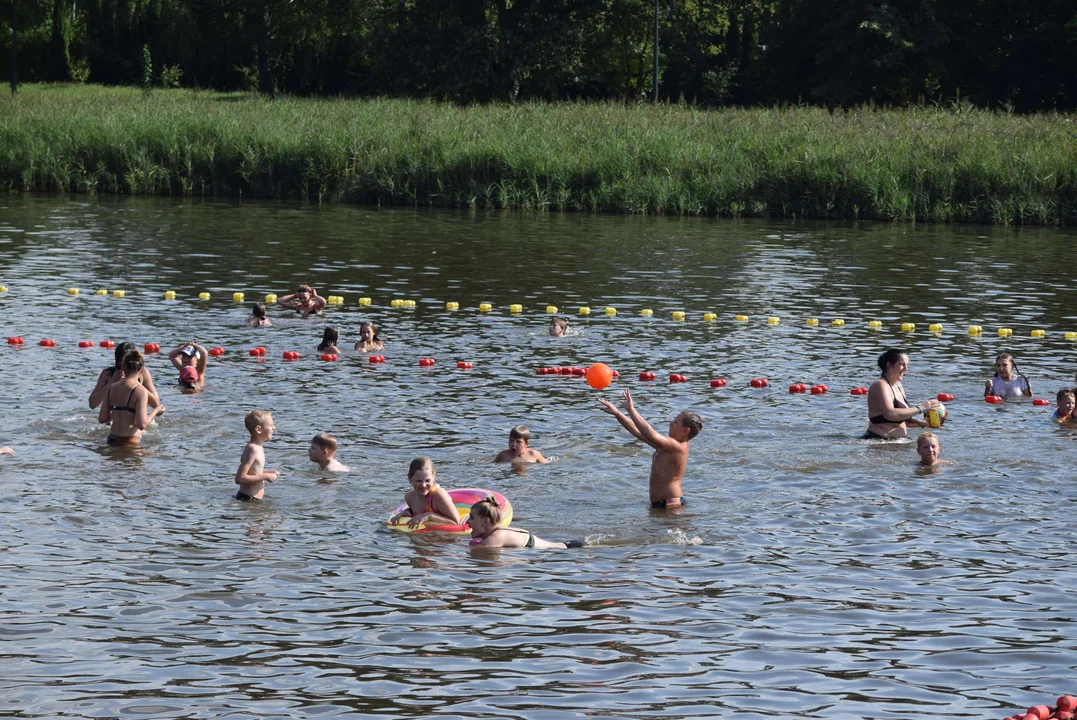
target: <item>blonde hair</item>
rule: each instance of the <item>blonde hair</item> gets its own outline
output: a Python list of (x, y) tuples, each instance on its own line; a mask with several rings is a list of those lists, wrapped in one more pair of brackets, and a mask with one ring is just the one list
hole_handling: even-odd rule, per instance
[(313, 437), (311, 444), (317, 447), (326, 450), (331, 454), (335, 453), (338, 447), (338, 443), (335, 437), (329, 433), (321, 433)]
[(917, 447), (920, 447), (922, 441), (926, 439), (929, 440), (934, 439), (938, 445), (939, 443), (938, 436), (932, 432), (924, 432), (919, 435), (917, 442)]
[(487, 497), (471, 506), (470, 516), (477, 516), (488, 520), (495, 526), (500, 525), (502, 521), (502, 513), (497, 499), (493, 496), (487, 496)]
[(131, 349), (123, 356), (122, 365), (123, 371), (128, 375), (134, 375), (140, 372), (144, 366), (144, 362), (142, 353), (136, 349)]
[(432, 475), (436, 475), (434, 465), (431, 459), (427, 457), (421, 456), (416, 458), (409, 464), (408, 474), (408, 478), (410, 478), (417, 472), (424, 469)]
[(528, 427), (524, 425), (518, 425), (511, 428), (509, 435), (511, 439), (523, 440), (528, 443), (530, 442), (530, 432)]
[(258, 426), (264, 426), (271, 417), (271, 412), (266, 410), (252, 410), (245, 416), (244, 423), (247, 430), (253, 434)]

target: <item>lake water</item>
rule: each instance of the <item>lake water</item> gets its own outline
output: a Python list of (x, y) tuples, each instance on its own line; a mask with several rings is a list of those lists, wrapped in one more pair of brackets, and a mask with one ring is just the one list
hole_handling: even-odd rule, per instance
[[(430, 717), (550, 719), (576, 717), (998, 718), (1077, 689), (1077, 432), (1051, 423), (1052, 407), (981, 401), (996, 353), (1010, 349), (1040, 398), (1075, 383), (1077, 345), (1062, 334), (1077, 329), (1077, 235), (1072, 230), (927, 227), (406, 211), (285, 205), (7, 197), (0, 207), (0, 336), (25, 336), (25, 348), (0, 345), (4, 382), (0, 440), (18, 455), (0, 458), (0, 715), (9, 717), (162, 718)], [(79, 340), (158, 342), (164, 350), (190, 338), (228, 351), (210, 364), (203, 395), (181, 395), (164, 353), (148, 359), (167, 408), (135, 457), (114, 455), (85, 400), (112, 351), (76, 348)], [(433, 457), (443, 487), (490, 487), (513, 500), (516, 524), (548, 539), (587, 538), (584, 550), (475, 553), (464, 540), (392, 533), (383, 522), (405, 493), (407, 464), (418, 454)], [(892, 344), (908, 348), (910, 400), (952, 392), (951, 419), (939, 433), (948, 467), (921, 473), (912, 445), (862, 443), (866, 406), (848, 390), (873, 381), (877, 354)], [(701, 413), (706, 429), (692, 442), (683, 512), (647, 510), (648, 453), (597, 406), (630, 387), (643, 414), (661, 428), (683, 408)], [(279, 431), (265, 449), (269, 465), (283, 473), (261, 504), (231, 501), (246, 411), (270, 408)], [(346, 300), (322, 322), (271, 309), (272, 329), (245, 328), (248, 302), (303, 282)], [(314, 349), (328, 320), (350, 349), (363, 319), (373, 319), (387, 343), (384, 366), (347, 351), (336, 364), (320, 362)], [(489, 462), (518, 422), (553, 463), (519, 470)], [(602, 394), (575, 378), (538, 376), (536, 367), (608, 362), (622, 377)], [(335, 432), (351, 474), (327, 477), (305, 458), (311, 436)], [(546, 334), (549, 303), (571, 317), (571, 336), (556, 340)], [(793, 382), (826, 383), (828, 395), (789, 395)], [(416, 299), (414, 310), (389, 308), (393, 298)], [(98, 288), (126, 290), (124, 298), (94, 296)], [(771, 380), (766, 390), (747, 387), (754, 376)], [(670, 371), (686, 374), (688, 383), (666, 383)]]

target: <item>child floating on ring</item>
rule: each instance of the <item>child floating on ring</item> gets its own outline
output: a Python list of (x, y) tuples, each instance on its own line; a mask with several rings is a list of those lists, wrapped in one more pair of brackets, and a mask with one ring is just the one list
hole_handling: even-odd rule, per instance
[(1056, 410), (1052, 417), (1055, 422), (1061, 424), (1070, 424), (1077, 423), (1077, 418), (1074, 417), (1074, 410), (1077, 405), (1077, 399), (1075, 399), (1075, 390), (1069, 389), (1061, 389), (1056, 396)]
[(984, 397), (993, 395), (1005, 398), (1010, 397), (1032, 397), (1030, 382), (1017, 368), (1013, 355), (1007, 352), (1003, 352), (996, 357), (995, 364), (996, 374), (985, 382)]
[(354, 345), (354, 350), (357, 352), (367, 353), (385, 349), (385, 345), (378, 336), (375, 326), (370, 322), (365, 321), (361, 323), (359, 330), (359, 339)]
[(494, 459), (494, 462), (533, 463), (545, 464), (549, 462), (540, 452), (529, 447), (530, 439), (529, 429), (523, 425), (517, 425), (510, 430), (507, 450), (500, 451)]
[(251, 315), (246, 319), (245, 324), (251, 327), (268, 327), (272, 325), (271, 321), (267, 316), (267, 310), (265, 304), (261, 303), (254, 303), (251, 309)]
[(322, 341), (317, 347), (318, 352), (340, 355), (340, 351), (336, 344), (339, 342), (339, 332), (337, 328), (333, 326), (328, 326), (324, 328)]
[(450, 495), (437, 483), (435, 469), (431, 460), (426, 457), (417, 457), (411, 462), (408, 472), (408, 479), (413, 489), (405, 494), (406, 509), (390, 518), (389, 524), (394, 524), (404, 517), (409, 517), (408, 526), (414, 528), (424, 523), (432, 523), (452, 525), (458, 525), (462, 522), (459, 513)]
[(688, 442), (704, 428), (702, 418), (694, 412), (684, 411), (677, 415), (669, 424), (669, 436), (660, 434), (646, 422), (634, 406), (630, 392), (626, 389), (623, 394), (623, 405), (628, 415), (621, 412), (607, 400), (599, 399), (603, 411), (614, 416), (622, 426), (638, 439), (656, 449), (652, 459), (649, 482), (649, 496), (652, 509), (661, 509), (685, 505), (682, 489), (682, 482), (689, 454)]
[(491, 495), (471, 506), (468, 524), (472, 527), (470, 545), (486, 548), (515, 548), (562, 549), (583, 547), (582, 541), (574, 540), (562, 542), (545, 541), (526, 529), (501, 526), (502, 514), (497, 499)]
[(308, 456), (311, 461), (317, 463), (323, 471), (334, 472), (348, 472), (349, 468), (336, 459), (335, 455), (338, 445), (336, 438), (328, 433), (320, 433), (312, 439), (308, 452)]

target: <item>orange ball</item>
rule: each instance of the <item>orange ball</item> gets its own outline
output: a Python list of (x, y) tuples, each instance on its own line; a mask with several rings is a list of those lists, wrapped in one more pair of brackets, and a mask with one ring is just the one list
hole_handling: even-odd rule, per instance
[(588, 368), (585, 375), (587, 383), (593, 388), (598, 389), (603, 389), (607, 387), (611, 384), (613, 377), (613, 373), (610, 367), (603, 363), (595, 363)]

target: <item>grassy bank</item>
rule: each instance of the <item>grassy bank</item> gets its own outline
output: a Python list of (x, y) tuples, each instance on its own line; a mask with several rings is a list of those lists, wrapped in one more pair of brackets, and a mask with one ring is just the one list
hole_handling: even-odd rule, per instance
[(284, 99), (270, 102), (256, 97), (176, 90), (143, 95), (137, 88), (29, 87), (14, 101), (0, 100), (0, 187), (10, 191), (284, 198), (376, 204), (701, 215), (1077, 225), (1077, 115), (1018, 116), (975, 110), (912, 109), (835, 112), (803, 108), (706, 111), (682, 107), (625, 106), (613, 104), (539, 104), (462, 107), (420, 101)]

